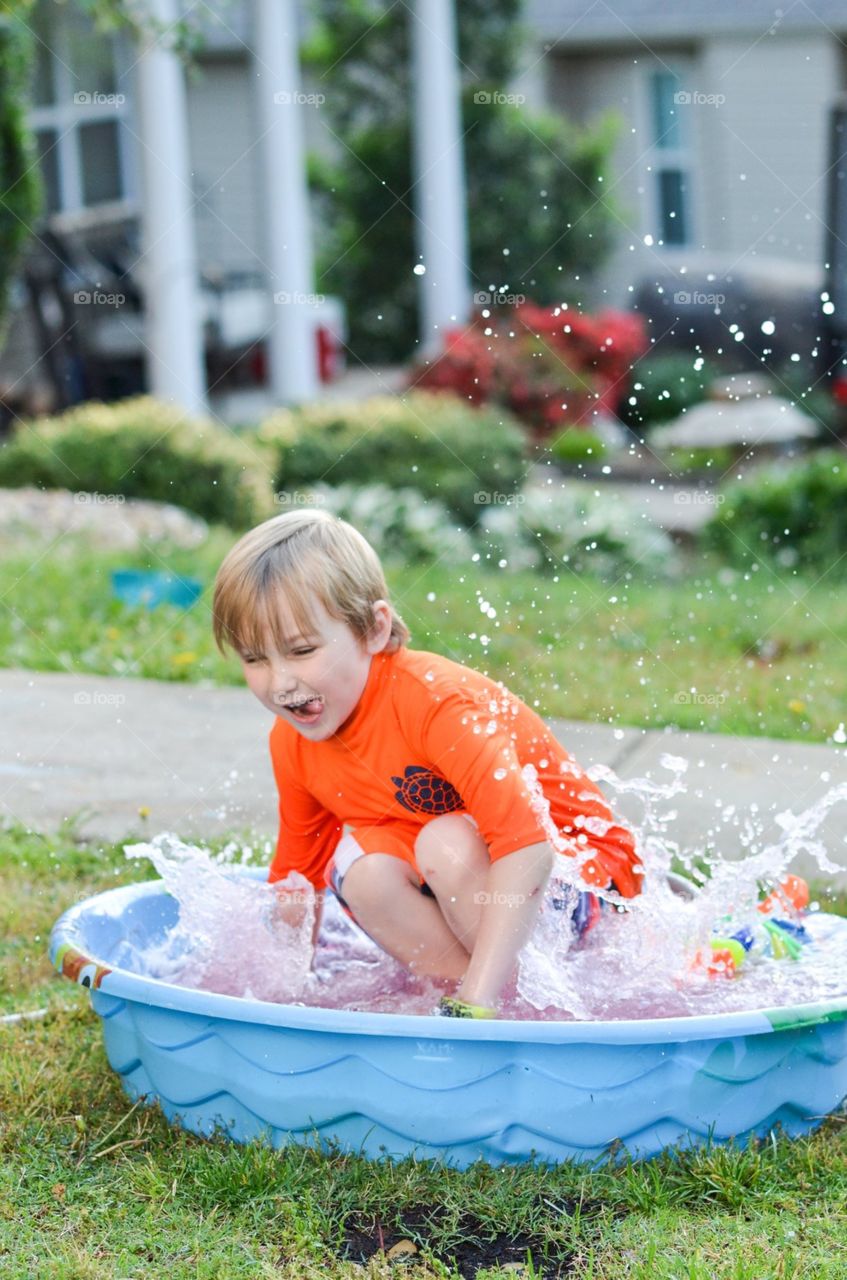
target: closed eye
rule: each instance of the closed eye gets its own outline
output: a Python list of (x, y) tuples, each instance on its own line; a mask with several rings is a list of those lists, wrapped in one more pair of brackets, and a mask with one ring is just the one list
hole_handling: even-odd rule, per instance
[(305, 656), (313, 652), (314, 652), (314, 647), (304, 647), (291, 651), (296, 656)]

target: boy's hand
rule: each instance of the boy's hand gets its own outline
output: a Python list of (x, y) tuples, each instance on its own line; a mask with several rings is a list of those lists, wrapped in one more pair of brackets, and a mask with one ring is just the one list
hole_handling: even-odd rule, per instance
[(294, 929), (300, 929), (309, 909), (302, 890), (284, 888), (280, 883), (272, 886), (274, 893), (269, 915), (269, 924), (273, 927), (281, 925)]
[(271, 929), (285, 927), (296, 931), (301, 929), (308, 915), (313, 911), (311, 945), (315, 949), (321, 925), (325, 896), (323, 892), (315, 891), (313, 895), (301, 889), (292, 889), (284, 887), (280, 882), (270, 886), (275, 891), (268, 916), (268, 924)]

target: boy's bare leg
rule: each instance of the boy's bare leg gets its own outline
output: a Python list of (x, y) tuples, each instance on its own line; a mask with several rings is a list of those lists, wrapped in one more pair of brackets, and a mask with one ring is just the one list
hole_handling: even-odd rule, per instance
[(344, 898), (357, 921), (376, 943), (416, 974), (458, 981), (465, 975), (470, 957), (448, 925), (437, 901), (421, 894), (419, 878), (410, 864), (392, 855), (371, 852), (357, 859), (344, 876), (343, 887)]
[(414, 851), (419, 870), (431, 887), (448, 922), (472, 955), (456, 995), (472, 1004), (492, 1006), (513, 971), (519, 950), (529, 938), (553, 862), (553, 850), (544, 842), (525, 848), (491, 864), (486, 846), (478, 830), (458, 813), (435, 818), (419, 832)]
[(433, 819), (422, 828), (415, 843), (415, 856), (420, 873), (432, 890), (450, 928), (468, 952), (472, 952), (480, 922), (483, 905), (486, 900), (489, 874), (491, 865), (486, 844), (475, 826), (459, 814), (447, 814)]

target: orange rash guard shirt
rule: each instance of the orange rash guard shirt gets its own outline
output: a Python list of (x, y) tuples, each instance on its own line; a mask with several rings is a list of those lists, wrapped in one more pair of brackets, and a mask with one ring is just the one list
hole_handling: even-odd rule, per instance
[(403, 647), (394, 653), (374, 655), (360, 702), (336, 734), (323, 741), (309, 741), (280, 716), (270, 732), (271, 759), (279, 795), (279, 839), (268, 877), (274, 883), (295, 869), (318, 888), (324, 888), (324, 873), (347, 824), (364, 851), (390, 853), (414, 864), (414, 843), (420, 828), (437, 815), (465, 811), (475, 819), (492, 861), (551, 837), (521, 770), (532, 764), (556, 829), (568, 844), (562, 852), (580, 857), (584, 883), (605, 888), (610, 880), (625, 898), (640, 892), (641, 881), (632, 833), (616, 822), (605, 799), (534, 711), (499, 683), (436, 654)]

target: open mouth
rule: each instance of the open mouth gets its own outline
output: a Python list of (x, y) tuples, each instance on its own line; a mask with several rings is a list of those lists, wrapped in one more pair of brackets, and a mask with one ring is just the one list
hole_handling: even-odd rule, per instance
[(324, 704), (320, 698), (313, 698), (300, 703), (286, 705), (285, 709), (300, 723), (309, 724), (315, 723), (320, 717)]

